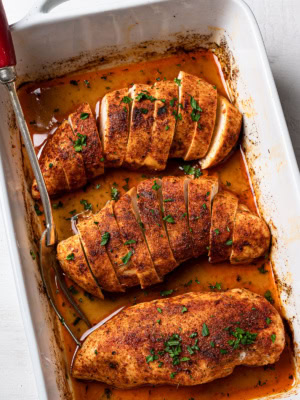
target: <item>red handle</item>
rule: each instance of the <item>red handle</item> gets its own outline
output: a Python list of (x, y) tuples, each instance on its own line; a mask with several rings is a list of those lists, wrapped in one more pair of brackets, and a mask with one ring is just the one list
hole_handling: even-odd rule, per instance
[(3, 5), (1, 0), (0, 1), (0, 68), (16, 65), (16, 60), (14, 48), (10, 31)]

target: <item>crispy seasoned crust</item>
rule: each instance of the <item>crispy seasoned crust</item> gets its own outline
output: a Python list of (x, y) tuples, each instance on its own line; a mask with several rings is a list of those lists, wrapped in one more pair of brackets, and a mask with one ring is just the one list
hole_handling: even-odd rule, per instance
[(121, 283), (122, 287), (126, 288), (138, 285), (139, 281), (136, 273), (136, 269), (134, 265), (130, 260), (125, 266), (123, 263), (122, 258), (125, 257), (128, 252), (128, 246), (124, 245), (119, 228), (114, 215), (113, 209), (115, 202), (110, 200), (106, 205), (101, 211), (101, 219), (99, 212), (95, 216), (95, 220), (99, 222), (99, 228), (100, 224), (104, 232), (109, 232), (110, 238), (106, 246), (107, 252), (110, 259), (113, 265), (120, 283)]
[[(57, 249), (57, 258), (64, 272), (75, 282), (81, 287), (88, 292), (99, 298), (103, 299), (104, 298), (101, 290), (97, 284), (93, 276), (87, 263), (81, 246), (79, 237), (78, 235), (74, 235), (63, 241), (58, 244)], [(67, 259), (68, 255), (71, 259)]]
[(121, 166), (124, 160), (126, 152), (129, 132), (130, 102), (131, 101), (129, 97), (128, 88), (123, 88), (125, 89), (116, 90), (106, 94), (101, 102), (101, 108), (100, 131), (105, 157), (105, 165), (115, 167)]
[[(57, 149), (57, 146), (59, 141), (58, 137), (60, 132), (58, 129), (53, 135), (49, 137), (40, 157), (39, 162), (49, 196), (53, 196), (58, 195), (69, 189), (65, 173), (62, 166), (62, 160), (60, 159), (60, 155)], [(34, 199), (40, 199), (40, 194), (38, 189), (36, 180), (34, 179), (32, 186), (32, 195)]]
[(154, 105), (154, 120), (149, 147), (150, 148), (143, 164), (150, 169), (155, 170), (164, 170), (167, 162), (175, 130), (175, 125), (176, 121), (172, 113), (177, 110), (178, 100), (178, 88), (175, 82), (169, 81), (161, 81), (155, 83), (155, 97), (156, 99)]
[(236, 214), (233, 235), (233, 242), (230, 260), (232, 264), (248, 262), (265, 254), (268, 250), (270, 243), (270, 232), (264, 220), (256, 215), (255, 215), (249, 211), (246, 206), (239, 206)]
[(132, 204), (131, 196), (134, 188), (122, 196), (120, 200), (114, 204), (114, 213), (123, 239), (123, 243), (128, 247), (128, 257), (136, 268), (136, 273), (142, 288), (152, 285), (161, 281), (156, 271), (150, 255), (140, 226), (136, 219)]
[(126, 155), (125, 158), (124, 165), (131, 168), (136, 169), (144, 165), (144, 162), (149, 149), (152, 129), (154, 120), (154, 105), (155, 101), (143, 98), (139, 100), (137, 97), (142, 94), (155, 97), (155, 89), (149, 85), (141, 84), (136, 84), (129, 90), (133, 98), (130, 122), (130, 129)]
[(86, 184), (87, 180), (82, 156), (80, 152), (75, 151), (74, 144), (77, 138), (74, 134), (68, 122), (64, 121), (58, 129), (59, 131), (57, 138), (58, 142), (57, 149), (60, 156), (68, 185), (68, 187), (74, 190), (83, 186)]
[[(184, 192), (185, 188), (184, 185), (185, 177), (163, 177), (162, 182), (162, 190), (164, 213), (164, 219), (169, 239), (170, 245), (174, 255), (175, 259), (178, 263), (193, 257), (193, 250), (191, 233), (189, 229), (187, 211)], [(165, 201), (167, 200), (173, 200), (171, 201)]]
[(201, 108), (200, 117), (188, 150), (184, 157), (185, 160), (194, 160), (199, 159), (205, 156), (208, 150), (212, 137), (215, 124), (217, 108), (217, 90), (210, 84), (202, 79), (198, 78), (197, 83), (197, 92), (198, 104)]
[(226, 191), (218, 193), (215, 197), (213, 202), (210, 233), (209, 252), (209, 261), (213, 263), (229, 259), (232, 248), (232, 239), (235, 217), (238, 205), (238, 199), (233, 193)]
[(213, 199), (218, 190), (218, 178), (213, 176), (209, 177), (207, 176), (203, 176), (197, 179), (190, 180), (188, 186), (188, 206), (189, 226), (191, 229), (191, 233), (193, 241), (193, 247), (194, 257), (198, 257), (203, 254), (207, 253), (209, 244), (209, 238), (211, 222), (211, 207)]
[[(139, 304), (125, 309), (89, 335), (77, 353), (72, 368), (72, 375), (76, 378), (101, 381), (119, 388), (129, 388), (148, 384), (197, 385), (230, 375), (237, 365), (260, 366), (276, 362), (284, 348), (285, 342), (284, 328), (280, 315), (272, 305), (262, 297), (244, 289), (234, 289), (226, 292), (210, 293), (189, 293), (171, 298), (161, 299)], [(180, 345), (179, 362), (174, 366), (174, 360), (166, 350), (169, 343), (169, 349), (174, 349), (177, 341)], [(234, 334), (240, 332), (243, 338), (248, 337), (248, 345), (244, 340), (239, 342)], [(183, 306), (188, 310), (182, 314)], [(156, 323), (159, 317), (160, 323)]]
[[(82, 218), (76, 225), (85, 254), (91, 270), (101, 288), (111, 292), (119, 292), (123, 290), (120, 284), (106, 251), (106, 245), (101, 245), (102, 235), (105, 233), (102, 228), (101, 223), (101, 212), (86, 218)], [(99, 221), (99, 225), (94, 223)]]
[(100, 175), (104, 173), (104, 160), (103, 156), (102, 147), (97, 129), (96, 122), (91, 109), (88, 103), (83, 103), (77, 108), (75, 112), (69, 115), (69, 122), (73, 130), (74, 134), (76, 138), (81, 137), (78, 135), (82, 135), (86, 136), (86, 145), (83, 145), (81, 153), (83, 160), (87, 179), (89, 180)]
[(159, 179), (153, 179), (142, 181), (137, 187), (137, 200), (138, 208), (141, 220), (144, 226), (144, 232), (150, 253), (157, 272), (160, 277), (164, 277), (169, 272), (173, 270), (177, 265), (171, 249), (162, 217), (161, 206), (159, 199), (159, 191), (161, 187), (161, 183)]
[(222, 96), (218, 96), (217, 113), (217, 117), (214, 131), (210, 146), (206, 155), (201, 161), (201, 165), (202, 169), (206, 169), (220, 163), (229, 153), (235, 145), (238, 139), (240, 133), (242, 121), (242, 114), (226, 99)]
[(198, 103), (199, 99), (199, 95), (197, 89), (197, 82), (199, 78), (193, 75), (180, 71), (178, 78), (180, 80), (180, 84), (178, 85), (179, 93), (179, 99), (178, 116), (176, 124), (175, 132), (172, 144), (170, 151), (170, 158), (183, 158), (187, 152), (190, 146), (196, 130), (197, 128), (197, 122), (192, 120), (191, 113), (192, 115), (191, 97), (193, 97)]

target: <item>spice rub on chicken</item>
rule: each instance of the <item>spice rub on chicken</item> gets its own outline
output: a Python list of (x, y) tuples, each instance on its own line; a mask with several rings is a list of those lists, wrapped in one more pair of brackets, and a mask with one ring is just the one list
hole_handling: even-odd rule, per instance
[[(264, 220), (250, 211), (247, 207), (240, 203), (236, 195), (228, 191), (219, 191), (218, 178), (214, 176), (200, 176), (199, 178), (166, 176), (162, 180), (155, 178), (147, 179), (132, 188), (117, 201), (109, 202), (101, 211), (78, 223), (79, 234), (62, 241), (58, 247), (58, 258), (64, 271), (81, 286), (80, 282), (83, 277), (85, 286), (86, 274), (82, 277), (77, 265), (77, 255), (81, 256), (83, 247), (89, 268), (91, 277), (95, 279), (98, 286), (107, 291), (118, 292), (139, 284), (143, 288), (150, 286), (162, 281), (165, 275), (173, 270), (184, 261), (208, 253), (210, 262), (228, 260), (233, 264), (251, 261), (266, 254), (270, 241), (270, 232)], [(69, 258), (71, 245), (73, 257)]]
[[(57, 130), (44, 147), (40, 160), (41, 167), (49, 194), (53, 196), (82, 187), (90, 180), (104, 173), (104, 167), (124, 167), (132, 169), (145, 168), (155, 171), (165, 170), (168, 158), (182, 158), (186, 160), (200, 160), (203, 169), (214, 166), (224, 160), (237, 142), (241, 129), (242, 115), (228, 100), (218, 94), (214, 86), (199, 77), (181, 71), (175, 81), (163, 80), (152, 85), (135, 83), (130, 89), (124, 88), (107, 93), (100, 102), (99, 133), (96, 124), (96, 120), (88, 103), (81, 104)], [(32, 186), (32, 194), (35, 199), (41, 198), (35, 180)]]
[(277, 310), (263, 297), (245, 289), (234, 289), (224, 292), (194, 292), (166, 299), (160, 299), (126, 308), (110, 320), (92, 332), (85, 340), (74, 357), (71, 373), (74, 378), (100, 381), (118, 388), (131, 388), (143, 385), (197, 385), (230, 375), (237, 365), (260, 366), (275, 363), (284, 349), (285, 339), (283, 323)]

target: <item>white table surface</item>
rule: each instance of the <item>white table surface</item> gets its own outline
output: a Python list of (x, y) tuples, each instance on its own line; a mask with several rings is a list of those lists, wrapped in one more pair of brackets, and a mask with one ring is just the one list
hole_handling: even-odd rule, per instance
[[(262, 33), (273, 73), (280, 97), (299, 165), (300, 165), (300, 39), (300, 0), (246, 0), (252, 9), (256, 17)], [(19, 308), (3, 224), (3, 219), (0, 212), (0, 252), (1, 256), (0, 281), (0, 400), (29, 400), (38, 399), (34, 377), (29, 353)], [(34, 0), (2, 0), (10, 23), (15, 22), (23, 17), (34, 2)]]

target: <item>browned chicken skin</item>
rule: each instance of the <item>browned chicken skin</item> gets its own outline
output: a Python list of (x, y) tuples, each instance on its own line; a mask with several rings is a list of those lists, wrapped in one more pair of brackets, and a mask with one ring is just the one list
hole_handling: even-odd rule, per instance
[(74, 259), (68, 260), (69, 249), (71, 245), (75, 248), (83, 246), (88, 263), (100, 287), (108, 291), (116, 292), (140, 284), (142, 288), (161, 282), (165, 275), (174, 269), (185, 260), (197, 257), (208, 252), (210, 263), (229, 259), (231, 263), (248, 262), (263, 255), (268, 249), (270, 241), (270, 233), (264, 221), (241, 204), (233, 193), (226, 191), (218, 192), (218, 177), (203, 176), (195, 179), (184, 177), (165, 177), (161, 180), (153, 178), (142, 182), (124, 195), (116, 202), (110, 202), (90, 220), (79, 222), (80, 241), (77, 234), (62, 242), (58, 248), (58, 257), (64, 271), (80, 285), (81, 276), (77, 265), (77, 254), (74, 250)]
[(130, 388), (146, 384), (197, 385), (230, 375), (237, 365), (260, 366), (276, 362), (284, 348), (285, 341), (284, 328), (280, 315), (272, 305), (262, 297), (244, 289), (234, 289), (226, 292), (190, 293), (166, 299), (162, 299), (136, 305), (125, 309), (89, 335), (77, 353), (72, 368), (72, 374), (75, 378), (101, 381), (119, 388)]

